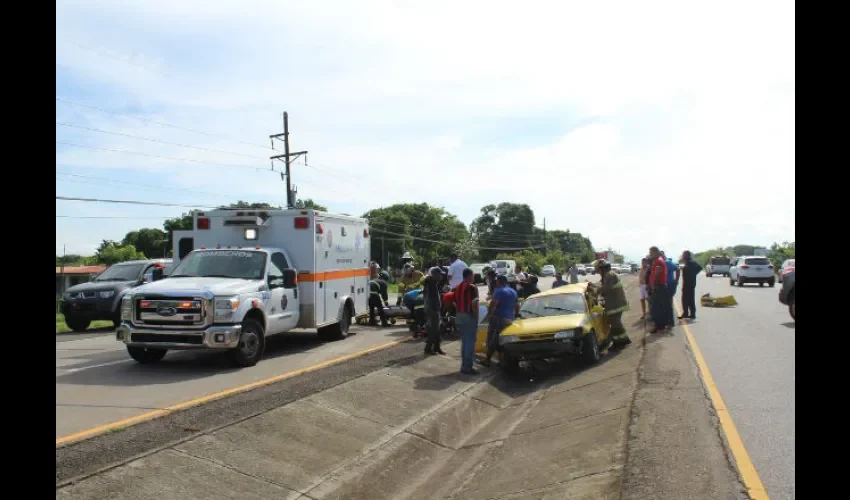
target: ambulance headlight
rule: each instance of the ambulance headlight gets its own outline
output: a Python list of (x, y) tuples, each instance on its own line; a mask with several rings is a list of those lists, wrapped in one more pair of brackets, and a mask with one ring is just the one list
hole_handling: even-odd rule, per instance
[(234, 312), (239, 306), (239, 301), (238, 297), (220, 297), (215, 299), (214, 304), (214, 322), (231, 322), (233, 317)]

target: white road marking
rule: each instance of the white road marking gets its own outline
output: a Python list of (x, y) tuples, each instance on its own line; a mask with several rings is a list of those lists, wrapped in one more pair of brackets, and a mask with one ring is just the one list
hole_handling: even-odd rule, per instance
[(77, 368), (65, 369), (66, 368), (57, 367), (57, 370), (61, 370), (67, 373), (74, 373), (90, 369), (97, 368), (119, 364), (124, 363), (133, 362), (133, 359), (125, 359), (99, 364), (86, 366)]

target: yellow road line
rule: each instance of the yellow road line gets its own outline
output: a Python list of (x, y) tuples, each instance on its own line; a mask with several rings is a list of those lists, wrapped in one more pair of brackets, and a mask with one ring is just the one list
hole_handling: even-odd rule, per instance
[[(751, 499), (756, 500), (769, 500), (766, 490), (753, 464), (734, 423), (730, 413), (723, 400), (711, 374), (707, 364), (695, 340), (686, 323), (681, 323), (685, 333), (686, 338), (689, 343), (717, 414), (721, 425), (745, 486)], [(681, 315), (678, 306), (674, 304), (677, 315)]]
[(144, 413), (136, 416), (120, 420), (61, 437), (56, 439), (56, 446), (58, 447), (151, 420), (182, 410), (201, 405), (219, 399), (231, 396), (293, 377), (347, 361), (361, 356), (397, 345), (410, 339), (410, 336), (377, 346), (322, 362), (318, 364), (289, 372), (204, 396), (163, 408)]

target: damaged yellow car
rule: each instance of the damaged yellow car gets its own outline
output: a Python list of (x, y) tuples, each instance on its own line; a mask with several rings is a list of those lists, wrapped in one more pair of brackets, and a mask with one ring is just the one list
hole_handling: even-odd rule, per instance
[[(594, 364), (599, 361), (601, 352), (611, 345), (608, 325), (603, 314), (603, 307), (597, 304), (594, 294), (588, 292), (587, 282), (567, 285), (533, 295), (522, 302), (518, 317), (500, 333), (499, 348), (502, 355), (501, 365), (508, 370), (516, 369), (521, 360), (560, 358), (577, 356), (587, 364)], [(480, 338), (482, 332), (486, 340), (486, 318), (481, 318)]]

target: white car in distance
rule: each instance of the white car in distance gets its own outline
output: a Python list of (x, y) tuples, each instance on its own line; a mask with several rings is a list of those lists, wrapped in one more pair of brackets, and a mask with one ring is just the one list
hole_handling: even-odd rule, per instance
[(745, 283), (759, 283), (759, 286), (763, 286), (766, 282), (770, 287), (774, 287), (776, 279), (774, 271), (774, 267), (770, 262), (768, 258), (759, 256), (747, 256), (743, 257), (736, 257), (731, 260), (729, 271), (729, 283), (731, 287), (737, 283), (738, 287), (743, 287)]

